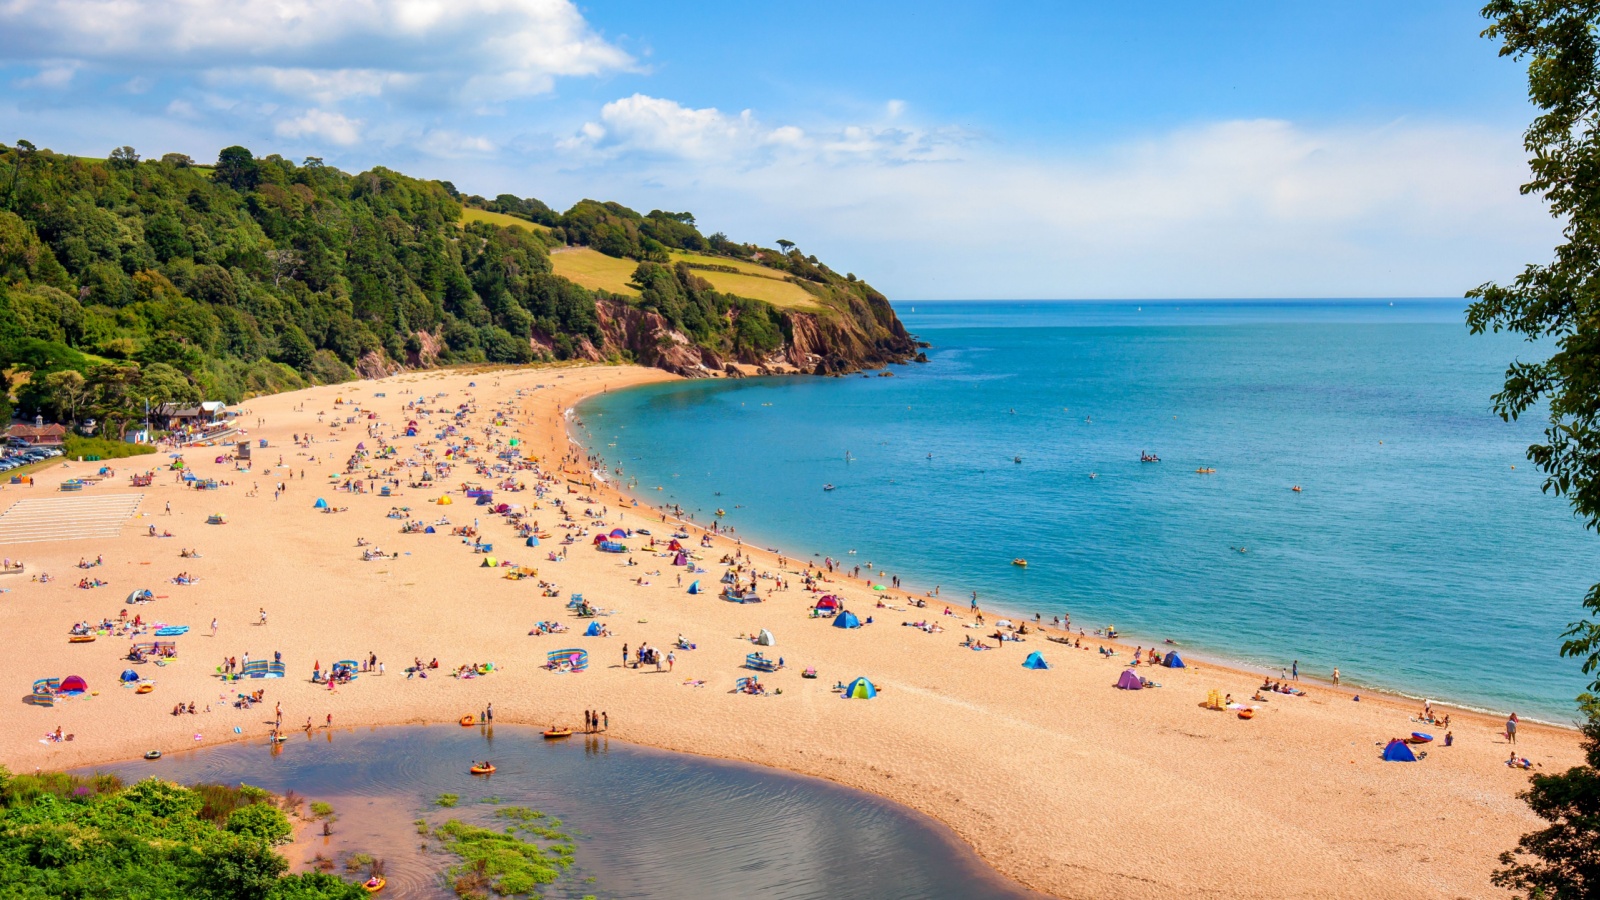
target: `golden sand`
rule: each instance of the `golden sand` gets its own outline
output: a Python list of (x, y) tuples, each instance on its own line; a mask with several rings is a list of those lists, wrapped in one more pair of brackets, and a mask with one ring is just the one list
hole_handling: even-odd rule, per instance
[[(1314, 685), (1307, 697), (1273, 696), (1250, 721), (1201, 707), (1212, 689), (1249, 698), (1261, 676), (1210, 665), (1141, 671), (1165, 687), (1130, 693), (1112, 688), (1129, 652), (1110, 658), (1032, 638), (984, 653), (962, 649), (967, 611), (879, 609), (864, 582), (835, 582), (851, 609), (876, 624), (848, 632), (806, 615), (813, 596), (794, 586), (757, 605), (686, 594), (669, 564), (629, 541), (636, 568), (580, 539), (558, 563), (560, 513), (547, 500), (530, 514), (552, 538), (531, 549), (459, 491), (462, 481), (493, 482), (460, 467), (446, 479), (453, 505), (434, 505), (443, 488), (404, 489), (394, 498), (334, 491), (328, 475), (342, 472), (372, 419), (330, 431), (357, 403), (395, 434), (406, 401), (443, 391), (438, 407), (475, 399), (478, 413), (463, 432), (482, 440), (492, 412), (519, 388), (530, 389), (519, 423), (496, 429), (503, 439), (518, 431), (549, 470), (569, 449), (561, 412), (587, 394), (670, 377), (650, 369), (599, 367), (423, 373), (255, 399), (242, 419), (252, 441), (269, 439), (248, 474), (212, 460), (230, 448), (189, 448), (184, 457), (197, 473), (233, 482), (215, 493), (184, 489), (164, 467), (150, 488), (130, 488), (127, 474), (169, 461), (165, 455), (112, 462), (118, 473), (84, 494), (145, 496), (119, 537), (5, 545), (0, 553), (26, 561), (29, 575), (0, 577), (0, 632), (7, 636), (10, 709), (0, 720), (0, 760), (14, 770), (72, 767), (132, 758), (153, 747), (169, 753), (236, 739), (265, 742), (278, 702), (288, 730), (332, 719), (334, 727), (453, 722), (492, 703), (497, 722), (581, 726), (583, 709), (606, 710), (613, 737), (658, 747), (781, 767), (876, 793), (941, 819), (999, 870), (1035, 888), (1069, 897), (1500, 897), (1487, 881), (1497, 855), (1538, 823), (1515, 797), (1527, 775), (1509, 769), (1500, 720), (1453, 711), (1455, 747), (1433, 746), (1420, 764), (1381, 763), (1380, 742), (1424, 728), (1409, 721), (1418, 705)], [(116, 686), (128, 641), (67, 642), (72, 622), (117, 616), (129, 591), (143, 587), (159, 598), (129, 613), (190, 628), (172, 665), (135, 667), (156, 685), (146, 696)], [(450, 534), (400, 535), (390, 507), (460, 525), (479, 518), (497, 553), (559, 584), (559, 597), (542, 597), (537, 579), (508, 580)], [(757, 629), (771, 628), (787, 668), (761, 679), (781, 697), (730, 694)], [(1518, 750), (1550, 771), (1581, 761), (1575, 732), (1525, 724)], [(385, 661), (386, 675), (366, 675), (334, 692), (310, 682), (311, 665), (371, 654)], [(224, 655), (268, 658), (282, 651), (290, 677), (224, 685), (214, 673)], [(38, 708), (22, 702), (35, 678), (82, 675), (99, 695)], [(608, 526), (645, 527), (666, 538), (659, 514), (603, 490), (575, 509), (609, 507)], [(698, 644), (667, 671), (620, 667), (622, 644), (669, 648), (679, 633)], [(73, 463), (39, 472), (37, 487), (0, 488), (0, 511), (19, 499), (57, 497), (57, 482), (97, 471), (99, 463)], [(611, 638), (580, 638), (584, 624), (564, 609), (570, 592), (610, 610)], [(576, 675), (544, 671), (545, 651), (571, 646), (590, 651), (591, 669)], [(841, 701), (831, 685), (867, 675), (883, 690), (872, 702)], [(734, 542), (722, 536), (703, 555), (703, 586), (715, 587)], [(447, 676), (455, 665), (494, 661), (494, 673), (468, 681)], [(417, 438), (396, 440), (401, 461), (431, 437), (443, 418), (436, 415)], [(265, 689), (265, 703), (247, 711), (228, 705), (238, 690)], [(413, 657), (442, 663), (426, 681), (404, 676)], [(571, 624), (569, 635), (528, 636), (538, 619)], [(399, 558), (363, 562), (358, 537)], [(1053, 668), (1034, 672), (1020, 665), (1030, 650), (1041, 650)], [(900, 626), (925, 617), (945, 624), (941, 635)], [(755, 570), (779, 571), (774, 556), (755, 551)], [(311, 508), (317, 496), (349, 511), (327, 514)], [(318, 441), (304, 451), (289, 436), (310, 431)], [(211, 711), (171, 716), (180, 700)], [(90, 591), (75, 587), (85, 575), (110, 582)], [(106, 564), (84, 572), (74, 564), (99, 554)], [(41, 743), (59, 725), (74, 741)], [(199, 576), (195, 586), (169, 583), (180, 571)], [(906, 608), (907, 595), (889, 591), (884, 602)], [(533, 491), (496, 498), (531, 505)], [(47, 585), (29, 580), (42, 570), (57, 578)], [(144, 537), (150, 524), (174, 538)]]

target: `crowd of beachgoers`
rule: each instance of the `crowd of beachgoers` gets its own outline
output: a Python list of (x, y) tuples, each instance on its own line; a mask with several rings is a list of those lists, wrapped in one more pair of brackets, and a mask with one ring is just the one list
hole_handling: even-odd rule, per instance
[[(1188, 657), (1180, 643), (1073, 622), (1068, 612), (1023, 618), (987, 608), (968, 590), (906, 590), (899, 576), (845, 553), (807, 558), (747, 545), (728, 517), (651, 507), (618, 489), (628, 474), (570, 441), (575, 404), (597, 390), (666, 377), (643, 370), (601, 367), (408, 376), (257, 399), (235, 445), (171, 447), (89, 490), (142, 493), (140, 511), (117, 538), (51, 541), (7, 550), (28, 557), (28, 576), (0, 585), (0, 624), (18, 636), (28, 704), (0, 747), (9, 766), (85, 764), (235, 740), (259, 741), (279, 752), (370, 724), (429, 722), (489, 728), (494, 721), (539, 725), (552, 737), (586, 732), (817, 774), (881, 794), (943, 819), (1001, 870), (1047, 891), (1132, 897), (1135, 876), (1159, 858), (1182, 858), (1188, 868), (1163, 885), (1246, 886), (1212, 861), (1215, 854), (1157, 811), (1183, 808), (1305, 865), (1266, 881), (1275, 897), (1312, 884), (1348, 883), (1382, 897), (1396, 869), (1467, 896), (1490, 896), (1480, 875), (1527, 824), (1508, 764), (1555, 767), (1577, 759), (1573, 733), (1410, 704), (1300, 677), (1299, 666), (1267, 677)], [(1421, 790), (1448, 799), (1478, 823), (1469, 840), (1421, 821), (1402, 828), (1384, 820), (1388, 803)], [(1400, 861), (1345, 836), (1359, 830), (1455, 847)], [(0, 503), (51, 495), (42, 479), (0, 491)], [(1136, 829), (1157, 852), (1096, 835), (1114, 827)], [(74, 567), (101, 585), (91, 591), (43, 574)], [(1383, 762), (1393, 740), (1419, 751), (1412, 767)], [(1099, 800), (1110, 793), (1128, 802), (1119, 827)], [(99, 464), (70, 462), (72, 474), (96, 475)], [(1031, 784), (1027, 791), (993, 793), (993, 783)]]

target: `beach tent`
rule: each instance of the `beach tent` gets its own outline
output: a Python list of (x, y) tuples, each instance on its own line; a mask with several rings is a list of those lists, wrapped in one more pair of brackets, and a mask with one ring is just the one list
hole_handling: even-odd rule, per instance
[(668, 551), (680, 551), (684, 549), (677, 539), (672, 539), (667, 548)]
[(1382, 760), (1387, 761), (1413, 762), (1417, 759), (1411, 748), (1405, 741), (1398, 739), (1393, 739), (1385, 747), (1382, 754)]
[(430, 525), (425, 527), (424, 532), (426, 534), (432, 534), (436, 533), (434, 526)]
[(1139, 675), (1131, 669), (1124, 669), (1116, 683), (1116, 688), (1127, 690), (1139, 690), (1143, 688), (1143, 684)]
[(673, 566), (684, 566), (688, 565), (688, 561), (687, 554), (682, 551), (678, 551), (675, 556), (673, 562)]
[(857, 616), (847, 611), (841, 611), (832, 621), (833, 627), (850, 629), (853, 628), (859, 628), (861, 624)]
[(526, 546), (531, 547), (539, 546), (539, 541), (537, 537), (530, 535), (525, 541)]
[(873, 699), (877, 693), (875, 686), (867, 679), (858, 677), (848, 685), (843, 694), (846, 699)]
[(590, 624), (584, 634), (584, 636), (601, 636), (601, 624), (597, 621), (590, 622)]
[(824, 611), (833, 611), (840, 608), (840, 604), (838, 598), (833, 595), (826, 595), (817, 601), (815, 608)]
[(436, 501), (437, 505), (452, 505), (453, 501), (447, 496), (442, 496)]
[(325, 499), (319, 497), (314, 504), (314, 509), (326, 509), (328, 505)]
[(700, 581), (695, 579), (688, 588), (688, 594), (697, 594), (701, 593)]
[(62, 680), (59, 689), (59, 693), (85, 693), (88, 689), (85, 680), (79, 676), (75, 675), (71, 675)]
[(1185, 668), (1186, 664), (1175, 650), (1167, 653), (1162, 663), (1165, 667), (1172, 668)]
[(496, 558), (491, 556), (486, 556), (483, 563), (480, 567), (486, 567), (493, 568), (498, 567), (498, 562)]
[(129, 604), (149, 601), (154, 599), (153, 594), (150, 590), (146, 589), (132, 591), (127, 597), (125, 601)]
[(761, 629), (756, 640), (756, 644), (763, 646), (775, 646), (775, 639), (770, 631), (766, 629)]
[(612, 530), (609, 536), (613, 538), (624, 539), (628, 537), (627, 532), (622, 529), (618, 528)]
[(138, 673), (130, 669), (122, 671), (120, 678), (123, 683), (137, 682), (140, 679)]
[(1045, 660), (1040, 652), (1034, 651), (1028, 656), (1023, 664), (1026, 668), (1038, 670), (1043, 670), (1051, 668)]
[(598, 545), (609, 540), (609, 536), (605, 533), (601, 533), (596, 535), (592, 543)]

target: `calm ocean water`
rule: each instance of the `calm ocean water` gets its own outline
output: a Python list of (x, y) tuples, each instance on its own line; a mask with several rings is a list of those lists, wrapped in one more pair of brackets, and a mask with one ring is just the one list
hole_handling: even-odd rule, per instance
[[(1580, 615), (1579, 598), (1600, 573), (1600, 538), (1583, 530), (1562, 499), (1540, 493), (1542, 475), (1522, 455), (1539, 433), (1539, 417), (1507, 425), (1489, 411), (1508, 359), (1537, 350), (1505, 336), (1471, 337), (1462, 323), (1463, 301), (1348, 302), (903, 303), (896, 306), (909, 329), (932, 344), (929, 364), (894, 367), (895, 378), (776, 378), (666, 384), (603, 395), (583, 407), (587, 444), (625, 472), (645, 500), (681, 504), (706, 522), (718, 506), (747, 541), (796, 553), (832, 555), (902, 576), (907, 586), (961, 603), (976, 589), (985, 606), (1052, 616), (1069, 610), (1076, 626), (1117, 625), (1131, 641), (1177, 640), (1193, 650), (1274, 669), (1298, 659), (1303, 671), (1324, 676), (1338, 665), (1346, 681), (1565, 722), (1585, 681), (1575, 664), (1557, 657), (1561, 630)], [(1159, 455), (1161, 463), (1140, 463), (1142, 450)]]

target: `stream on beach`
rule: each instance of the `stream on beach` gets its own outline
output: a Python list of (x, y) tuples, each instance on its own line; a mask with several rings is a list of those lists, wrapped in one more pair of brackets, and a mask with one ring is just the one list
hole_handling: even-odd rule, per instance
[[(575, 867), (542, 894), (547, 897), (646, 898), (931, 898), (937, 900), (1040, 897), (993, 872), (943, 824), (878, 798), (822, 780), (744, 764), (654, 750), (591, 735), (547, 742), (533, 727), (404, 726), (296, 734), (278, 752), (253, 741), (92, 768), (117, 774), (129, 781), (155, 776), (181, 783), (248, 783), (282, 795), (291, 790), (310, 801), (330, 802), (338, 815), (328, 838), (309, 828), (304, 844), (291, 848), (290, 858), (324, 855), (340, 864), (357, 852), (384, 859), (389, 897), (454, 898), (442, 874), (455, 858), (421, 850), (415, 819), (437, 825), (451, 817), (490, 827), (495, 808), (527, 806), (559, 819), (576, 838)], [(497, 765), (493, 776), (471, 776), (466, 768), (482, 758)], [(443, 809), (433, 801), (447, 793), (460, 796), (455, 808)]]

